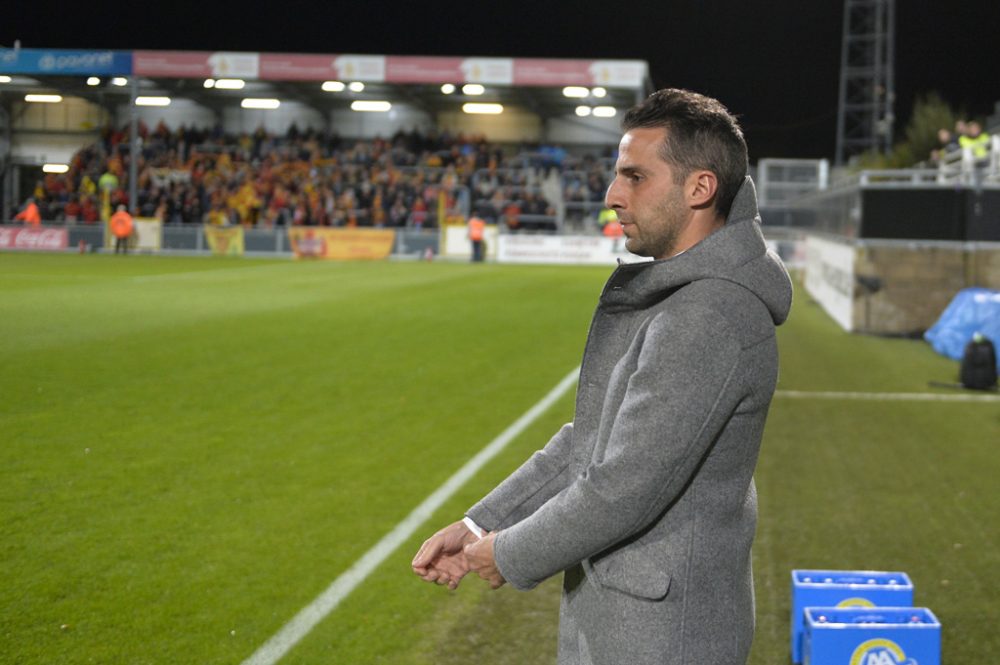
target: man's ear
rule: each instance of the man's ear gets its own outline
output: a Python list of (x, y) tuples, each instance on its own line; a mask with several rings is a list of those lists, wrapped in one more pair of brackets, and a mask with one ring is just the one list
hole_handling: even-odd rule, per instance
[(685, 184), (685, 192), (687, 196), (689, 205), (693, 208), (708, 208), (714, 205), (714, 201), (718, 187), (718, 182), (717, 177), (712, 171), (706, 170), (695, 170), (689, 175)]

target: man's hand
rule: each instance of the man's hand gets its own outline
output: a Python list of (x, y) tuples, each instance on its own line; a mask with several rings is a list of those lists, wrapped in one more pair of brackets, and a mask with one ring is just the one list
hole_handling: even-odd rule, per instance
[(413, 572), (426, 581), (448, 586), (452, 589), (456, 589), (461, 580), (470, 570), (464, 550), (465, 545), (476, 542), (477, 538), (462, 521), (458, 521), (441, 530), (425, 541), (412, 561)]
[(496, 589), (502, 586), (506, 581), (498, 570), (494, 557), (494, 542), (497, 532), (492, 532), (483, 538), (465, 546), (465, 555), (469, 568), (481, 578), (489, 583), (492, 589)]

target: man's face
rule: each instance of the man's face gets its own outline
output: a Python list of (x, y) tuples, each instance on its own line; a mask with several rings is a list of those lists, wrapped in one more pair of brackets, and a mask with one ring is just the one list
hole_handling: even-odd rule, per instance
[(637, 128), (626, 133), (620, 143), (614, 178), (606, 193), (605, 204), (616, 212), (626, 238), (625, 246), (632, 253), (657, 259), (667, 258), (673, 255), (678, 237), (691, 219), (691, 210), (685, 203), (683, 186), (675, 183), (674, 170), (657, 154), (667, 131), (662, 128)]

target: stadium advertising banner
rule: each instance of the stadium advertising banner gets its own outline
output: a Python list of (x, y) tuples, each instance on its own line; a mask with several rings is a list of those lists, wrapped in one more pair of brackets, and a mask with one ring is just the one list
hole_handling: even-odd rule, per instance
[(806, 240), (806, 268), (805, 287), (810, 294), (842, 328), (849, 332), (854, 329), (853, 313), (854, 299), (854, 277), (855, 249), (853, 245), (822, 238), (811, 236)]
[(614, 265), (617, 261), (630, 262), (645, 260), (626, 251), (624, 247), (624, 238), (609, 238), (602, 236), (563, 236), (519, 235), (514, 234), (499, 236), (498, 261), (505, 263)]
[(0, 49), (0, 72), (8, 74), (61, 75), (127, 75), (132, 73), (132, 53), (123, 51), (98, 50), (31, 49), (25, 48), (17, 49)]
[(541, 59), (515, 59), (513, 71), (513, 84), (518, 85), (553, 86), (570, 85), (620, 87), (638, 88), (642, 86), (647, 73), (646, 63), (642, 61), (616, 60), (563, 60)]
[(242, 256), (245, 250), (244, 231), (242, 226), (223, 227), (210, 225), (205, 225), (203, 228), (206, 241), (213, 255), (226, 256)]
[(260, 55), (256, 53), (183, 51), (133, 51), (133, 68), (136, 75), (159, 77), (184, 78), (238, 78), (255, 79), (260, 77)]
[(136, 248), (143, 251), (158, 252), (162, 247), (162, 220), (154, 218), (135, 218), (135, 224)]
[[(443, 257), (466, 259), (471, 259), (472, 253), (472, 246), (468, 234), (468, 227), (464, 224), (456, 225), (452, 224), (441, 227), (440, 253)], [(489, 224), (485, 226), (484, 235), (485, 257), (489, 259), (497, 259), (497, 251), (499, 234), (496, 224)]]
[(68, 247), (68, 231), (64, 228), (42, 228), (22, 227), (0, 226), (0, 250), (41, 251), (62, 251)]
[[(133, 219), (134, 225), (133, 233), (129, 241), (129, 248), (147, 252), (159, 252), (162, 247), (162, 221), (156, 218), (144, 218), (138, 217)], [(115, 246), (115, 237), (111, 231), (109, 222), (105, 222), (104, 245), (105, 249), (113, 250)]]
[(636, 60), (600, 60), (398, 56), (343, 54), (284, 54), (182, 51), (134, 51), (132, 63), (135, 75), (155, 77), (186, 78), (231, 77), (266, 80), (317, 81), (336, 79), (404, 84), (467, 83), (532, 86), (578, 85), (635, 88), (641, 87), (648, 73), (646, 62)]
[(136, 51), (133, 54), (133, 67), (135, 75), (161, 77), (184, 78), (202, 78), (212, 76), (210, 67), (207, 62), (212, 53), (202, 52)]
[(316, 227), (293, 227), (288, 229), (288, 237), (296, 259), (309, 258), (340, 260), (375, 260), (388, 258), (392, 252), (395, 240), (395, 231), (385, 229), (351, 229)]

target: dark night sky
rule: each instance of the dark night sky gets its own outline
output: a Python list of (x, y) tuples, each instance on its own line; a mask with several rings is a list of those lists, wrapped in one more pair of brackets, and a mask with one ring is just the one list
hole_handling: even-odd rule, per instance
[[(317, 53), (351, 53), (641, 59), (648, 61), (655, 87), (686, 87), (717, 97), (742, 118), (753, 160), (762, 157), (833, 157), (835, 142), (843, 8), (842, 0), (777, 0), (759, 2), (723, 0), (665, 0), (655, 3), (592, 3), (540, 0), (531, 3), (422, 0), (394, 3), (359, 0), (324, 2), (283, 0), (265, 5), (180, 1), (161, 3), (96, 1), (82, 3), (89, 11), (60, 10), (53, 21), (50, 3), (32, 2), (0, 24), (0, 46), (10, 47), (17, 38), (23, 47), (206, 50)], [(933, 90), (972, 116), (988, 116), (1000, 95), (996, 32), (1000, 22), (1000, 2), (992, 0), (950, 4), (937, 0), (898, 0), (896, 60), (897, 134), (902, 130), (916, 95)]]

